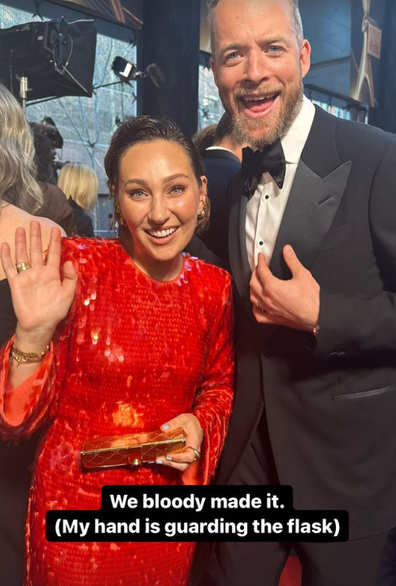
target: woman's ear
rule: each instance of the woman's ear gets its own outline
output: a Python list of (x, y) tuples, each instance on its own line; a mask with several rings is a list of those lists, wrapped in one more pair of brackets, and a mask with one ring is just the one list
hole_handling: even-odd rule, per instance
[(205, 205), (207, 197), (207, 180), (206, 176), (201, 176), (200, 200), (199, 213), (205, 206)]

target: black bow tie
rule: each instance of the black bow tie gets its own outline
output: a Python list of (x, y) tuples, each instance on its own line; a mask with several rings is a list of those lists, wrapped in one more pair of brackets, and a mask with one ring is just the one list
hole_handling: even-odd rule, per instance
[(244, 182), (244, 192), (250, 199), (256, 190), (258, 184), (263, 173), (269, 172), (280, 189), (283, 187), (286, 169), (286, 163), (284, 154), (280, 139), (277, 139), (273, 144), (266, 147), (261, 151), (255, 151), (254, 153), (250, 147), (243, 148), (242, 171)]

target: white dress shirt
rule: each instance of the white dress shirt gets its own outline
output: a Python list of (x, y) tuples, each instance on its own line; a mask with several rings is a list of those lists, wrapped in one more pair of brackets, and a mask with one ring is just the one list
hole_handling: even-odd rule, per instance
[(214, 145), (209, 147), (208, 147), (204, 150), (208, 151), (213, 150), (222, 150), (230, 153), (235, 154), (234, 152), (229, 149), (228, 148)]
[(286, 162), (286, 171), (284, 183), (281, 190), (268, 172), (263, 174), (255, 192), (247, 204), (246, 223), (246, 246), (249, 261), (252, 271), (257, 264), (259, 252), (265, 253), (268, 263), (272, 256), (278, 234), (302, 152), (309, 134), (315, 114), (315, 109), (312, 103), (304, 96), (300, 111), (286, 134), (281, 140)]

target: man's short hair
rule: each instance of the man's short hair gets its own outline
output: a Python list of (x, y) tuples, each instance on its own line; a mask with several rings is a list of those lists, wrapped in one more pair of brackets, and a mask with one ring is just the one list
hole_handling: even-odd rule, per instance
[[(294, 28), (298, 42), (301, 44), (304, 38), (303, 31), (303, 26), (300, 12), (299, 7), (299, 0), (288, 0), (291, 8), (293, 19)], [(206, 5), (207, 3), (208, 17), (210, 30), (212, 49), (213, 53), (213, 29), (214, 11), (220, 0), (207, 0)]]

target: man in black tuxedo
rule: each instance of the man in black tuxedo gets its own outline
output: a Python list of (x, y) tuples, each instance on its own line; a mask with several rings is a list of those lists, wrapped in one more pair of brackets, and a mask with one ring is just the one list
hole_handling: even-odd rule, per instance
[(223, 237), (227, 227), (227, 220), (228, 212), (226, 198), (228, 184), (241, 168), (242, 147), (234, 133), (232, 121), (228, 113), (224, 113), (216, 128), (214, 139), (214, 144), (203, 151), (202, 156), (205, 167), (205, 174), (208, 180), (208, 195), (211, 205), (211, 216), (216, 218), (216, 230), (208, 230), (202, 233), (199, 237), (206, 245), (212, 251), (221, 258), (225, 258), (227, 254), (227, 241)]
[[(350, 541), (343, 543), (293, 543), (303, 567), (302, 586), (374, 586), (387, 531), (396, 524), (396, 137), (376, 129), (332, 117), (303, 98), (302, 79), (310, 68), (310, 45), (303, 37), (299, 10), (294, 0), (209, 0), (214, 76), (225, 108), (230, 114), (241, 139), (263, 151), (263, 156), (246, 150), (242, 172), (233, 180), (229, 193), (228, 255), (235, 283), (237, 366), (237, 387), (234, 411), (218, 475), (218, 484), (291, 484), (296, 509), (346, 509), (350, 516)], [(218, 543), (213, 581), (219, 586), (275, 586), (292, 544), (275, 543)]]

